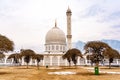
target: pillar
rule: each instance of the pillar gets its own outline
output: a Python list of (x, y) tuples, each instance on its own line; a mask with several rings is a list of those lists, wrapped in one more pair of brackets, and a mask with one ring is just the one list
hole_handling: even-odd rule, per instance
[(23, 55), (21, 65), (25, 65), (24, 58), (24, 57)]
[(116, 59), (117, 65), (119, 65), (119, 59)]
[(58, 56), (58, 66), (60, 66), (60, 56)]
[(77, 61), (77, 65), (80, 65), (80, 57), (78, 57)]
[(50, 56), (50, 66), (52, 66), (52, 60), (53, 56)]
[(4, 63), (5, 64), (7, 64), (7, 56), (5, 54)]
[(30, 58), (30, 63), (28, 64), (32, 65), (33, 63), (32, 62), (32, 58)]
[(65, 66), (67, 66), (67, 59), (65, 59)]

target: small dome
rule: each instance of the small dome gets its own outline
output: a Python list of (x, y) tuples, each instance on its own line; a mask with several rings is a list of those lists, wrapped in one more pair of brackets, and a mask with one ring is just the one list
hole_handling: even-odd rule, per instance
[(66, 40), (65, 35), (63, 31), (57, 27), (56, 23), (55, 22), (55, 27), (54, 27), (50, 30), (47, 32), (46, 37), (46, 44), (66, 44)]

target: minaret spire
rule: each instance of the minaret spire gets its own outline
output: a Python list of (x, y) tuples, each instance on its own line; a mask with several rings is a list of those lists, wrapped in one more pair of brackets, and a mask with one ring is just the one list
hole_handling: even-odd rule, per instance
[(70, 8), (68, 7), (66, 14), (67, 16), (67, 45), (68, 49), (71, 49), (72, 47), (72, 42), (71, 44), (72, 40), (71, 29), (71, 17), (72, 13)]
[(57, 20), (55, 18), (55, 27), (57, 27)]
[(71, 12), (72, 14), (70, 7), (69, 9), (69, 5), (67, 11), (67, 12)]

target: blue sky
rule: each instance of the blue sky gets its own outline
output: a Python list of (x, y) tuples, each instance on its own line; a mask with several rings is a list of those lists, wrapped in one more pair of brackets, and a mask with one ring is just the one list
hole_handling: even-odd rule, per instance
[(14, 41), (15, 45), (15, 49), (18, 50), (22, 48), (31, 48), (37, 51), (38, 52), (44, 51), (42, 47), (40, 46), (43, 45), (45, 42), (45, 36), (48, 31), (49, 30), (54, 26), (55, 20), (56, 18), (58, 27), (64, 31), (66, 35), (66, 11), (69, 5), (70, 9), (71, 7), (72, 15), (72, 33), (73, 37), (72, 41), (74, 42), (80, 40), (85, 42), (87, 41), (94, 40), (109, 39), (113, 39), (120, 40), (120, 7), (120, 0), (0, 0), (0, 34), (7, 36), (9, 38)]

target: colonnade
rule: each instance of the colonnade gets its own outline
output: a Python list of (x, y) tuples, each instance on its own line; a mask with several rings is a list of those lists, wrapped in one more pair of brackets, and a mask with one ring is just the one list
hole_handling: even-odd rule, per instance
[[(63, 60), (61, 55), (54, 55), (56, 56), (52, 55), (44, 55), (44, 59), (40, 61), (39, 65), (40, 64), (42, 66), (47, 66), (45, 65), (52, 66), (68, 66), (69, 64), (67, 60), (65, 60), (67, 59)], [(85, 58), (87, 57), (82, 58), (78, 57), (77, 64), (78, 65), (90, 65), (90, 61)], [(13, 61), (15, 60), (11, 59), (7, 59), (9, 55), (6, 55), (4, 59), (1, 61), (0, 60), (0, 64), (4, 64), (5, 65), (9, 64), (13, 64)], [(37, 65), (37, 61), (36, 60), (31, 58), (30, 61), (29, 65)], [(113, 63), (111, 64), (118, 65), (120, 66), (120, 59), (114, 59)], [(20, 64), (22, 65), (26, 65), (25, 61), (24, 63), (24, 58), (23, 56), (21, 60), (19, 59)], [(108, 64), (110, 62), (106, 59), (104, 63), (104, 64)], [(72, 62), (71, 65), (74, 65)]]

